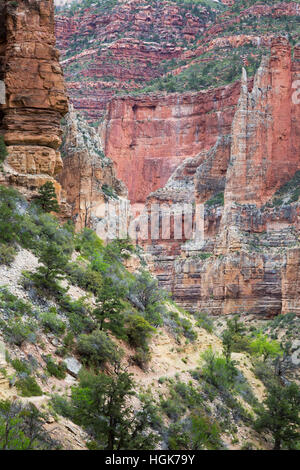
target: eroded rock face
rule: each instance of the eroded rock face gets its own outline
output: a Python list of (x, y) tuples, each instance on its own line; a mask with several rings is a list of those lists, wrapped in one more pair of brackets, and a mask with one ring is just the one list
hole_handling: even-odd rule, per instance
[(291, 312), (300, 313), (300, 297), (299, 270), (300, 266), (299, 229), (300, 204), (298, 191), (300, 163), (299, 105), (293, 98), (292, 82), (299, 79), (300, 66), (299, 57), (299, 47), (295, 47), (293, 61), (288, 41), (283, 38), (273, 39), (270, 57), (264, 59), (254, 81), (253, 88), (249, 88), (245, 74), (242, 81), (241, 93), (234, 118), (231, 135), (220, 139), (212, 149), (184, 162), (174, 173), (164, 188), (150, 195), (147, 206), (156, 203), (173, 204), (179, 201), (174, 195), (182, 195), (181, 202), (192, 202), (205, 203), (204, 241), (199, 243), (196, 239), (178, 241), (170, 238), (165, 240), (161, 230), (159, 240), (142, 243), (152, 258), (152, 269), (157, 275), (161, 285), (173, 292), (175, 300), (187, 309), (219, 314), (251, 314), (269, 316)]
[[(121, 89), (130, 91), (137, 89), (144, 83), (163, 74), (162, 62), (178, 58), (185, 49), (185, 43), (194, 41), (212, 22), (213, 15), (209, 9), (200, 5), (197, 14), (193, 14), (182, 5), (167, 1), (153, 2), (148, 3), (141, 0), (121, 0), (116, 4), (106, 9), (100, 5), (92, 6), (71, 16), (61, 13), (56, 16), (56, 26), (58, 46), (63, 55), (63, 65), (68, 83), (68, 89), (73, 103), (76, 109), (81, 111), (89, 121), (98, 120), (103, 116), (108, 101)], [(76, 73), (79, 67), (80, 73)]]
[(5, 178), (2, 174), (2, 181), (16, 186), (28, 196), (49, 179), (54, 182), (59, 199), (61, 195), (60, 185), (54, 180), (54, 176), (62, 169), (62, 161), (58, 149), (61, 143), (60, 119), (68, 111), (68, 102), (65, 90), (63, 76), (59, 61), (59, 55), (55, 47), (54, 20), (54, 8), (52, 0), (24, 0), (16, 2), (1, 1), (0, 70), (0, 78), (5, 88), (5, 98), (0, 106), (0, 131), (4, 138), (8, 151), (8, 156), (5, 163)]
[(252, 91), (248, 93), (247, 80), (244, 74), (239, 102), (232, 129), (231, 165), (227, 175), (226, 196), (227, 202), (263, 204), (270, 198), (276, 189), (292, 177), (299, 168), (299, 138), (297, 121), (299, 123), (300, 115), (299, 107), (293, 104), (292, 95), (294, 91), (292, 87), (293, 80), (290, 45), (287, 40), (273, 40), (270, 58), (265, 58), (257, 73)]
[(164, 186), (173, 172), (184, 159), (196, 156), (200, 151), (209, 149), (215, 144), (219, 136), (229, 135), (231, 131), (231, 126), (240, 92), (240, 82), (204, 92), (166, 95), (161, 94), (147, 96), (116, 98), (109, 103), (105, 120), (101, 131), (106, 155), (114, 161), (118, 178), (126, 182), (131, 203), (145, 202), (148, 194)]
[[(128, 206), (127, 195), (127, 190), (124, 184), (116, 178), (112, 161), (104, 155), (102, 142), (98, 134), (95, 129), (89, 126), (87, 122), (74, 111), (73, 106), (70, 106), (70, 111), (66, 117), (62, 127), (64, 132), (63, 139), (62, 152), (64, 168), (58, 178), (66, 194), (67, 201), (70, 205), (72, 209), (72, 215), (76, 228), (80, 230), (84, 227), (88, 226), (96, 230), (101, 220), (108, 222), (108, 226), (112, 221), (106, 221), (108, 207), (107, 203), (116, 203), (116, 207), (123, 204), (124, 208)], [(106, 238), (105, 232), (100, 234), (102, 238)]]

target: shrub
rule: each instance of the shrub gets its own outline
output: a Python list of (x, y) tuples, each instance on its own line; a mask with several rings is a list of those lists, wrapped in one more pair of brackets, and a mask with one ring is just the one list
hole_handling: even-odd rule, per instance
[(133, 362), (139, 367), (143, 370), (144, 370), (147, 368), (147, 364), (148, 364), (151, 358), (151, 355), (149, 349), (137, 348), (137, 349), (134, 356), (132, 358)]
[(20, 237), (20, 232), (22, 220), (22, 216), (18, 213), (17, 209), (17, 205), (22, 202), (24, 203), (26, 201), (13, 189), (0, 186), (0, 242), (5, 243), (15, 243), (19, 241)]
[(6, 314), (12, 317), (18, 317), (26, 315), (29, 316), (36, 316), (36, 312), (32, 311), (32, 306), (29, 302), (25, 302), (9, 292), (9, 290), (4, 287), (0, 287), (0, 308), (4, 310)]
[(16, 250), (13, 246), (5, 244), (0, 244), (0, 264), (3, 264), (8, 266), (11, 265), (15, 258), (16, 254)]
[(102, 367), (108, 362), (113, 363), (118, 361), (121, 357), (121, 352), (105, 333), (104, 331), (96, 330), (89, 335), (80, 335), (77, 346), (77, 350), (86, 364), (91, 366), (98, 367)]
[(269, 357), (275, 358), (282, 355), (283, 353), (279, 343), (275, 340), (269, 340), (267, 336), (262, 334), (263, 333), (258, 333), (255, 340), (251, 342), (250, 347), (253, 354), (257, 356), (262, 356), (264, 361)]
[(141, 316), (137, 314), (133, 314), (128, 317), (127, 324), (126, 333), (130, 344), (135, 347), (142, 347), (144, 350), (150, 338), (155, 333), (156, 329), (150, 325), (148, 321)]
[(144, 271), (135, 275), (135, 279), (130, 291), (130, 296), (136, 299), (141, 307), (146, 310), (150, 306), (155, 304), (159, 301), (163, 301), (166, 297), (163, 291), (158, 288), (158, 281), (151, 276), (148, 272)]
[(37, 325), (31, 321), (24, 322), (20, 319), (16, 320), (14, 319), (10, 319), (5, 322), (4, 329), (4, 333), (7, 340), (8, 341), (20, 347), (23, 343), (23, 342), (28, 341), (34, 343), (36, 339), (35, 331), (37, 327)]
[(31, 403), (25, 406), (18, 401), (7, 401), (0, 401), (0, 450), (43, 450), (56, 448), (58, 450), (58, 443), (53, 440), (47, 433), (44, 428), (45, 420), (45, 416)]
[(198, 328), (203, 328), (210, 333), (214, 332), (213, 331), (213, 326), (214, 324), (213, 319), (206, 314), (204, 313), (199, 313), (195, 315), (197, 320), (196, 326), (200, 327)]
[(56, 294), (63, 293), (64, 291), (58, 283), (58, 280), (65, 278), (65, 270), (69, 260), (69, 254), (65, 253), (64, 252), (61, 245), (57, 243), (44, 242), (40, 249), (40, 253), (38, 257), (40, 264), (35, 272), (30, 274), (29, 277), (38, 289), (41, 289), (49, 293)]
[(103, 251), (103, 243), (93, 230), (86, 228), (76, 235), (75, 242), (75, 249), (80, 252), (83, 256), (88, 258), (94, 255), (98, 251)]
[(293, 450), (297, 450), (299, 445), (300, 431), (300, 390), (298, 385), (294, 383), (290, 383), (287, 387), (277, 386), (272, 386), (268, 392), (268, 397), (264, 400), (263, 407), (257, 409), (258, 417), (255, 423), (256, 430), (260, 432), (264, 432), (266, 436), (272, 435), (274, 445), (273, 450), (280, 450), (284, 449)]
[(65, 311), (69, 321), (70, 327), (73, 333), (77, 335), (83, 333), (89, 333), (95, 329), (95, 325), (93, 321), (90, 316), (90, 308), (86, 301), (85, 297), (79, 298), (78, 300), (74, 301), (71, 300), (70, 296), (66, 295), (62, 295), (58, 300), (61, 308)]
[(222, 388), (226, 389), (231, 387), (238, 372), (231, 361), (226, 360), (226, 358), (216, 355), (209, 349), (202, 354), (202, 358), (204, 359), (204, 363), (202, 369), (202, 375), (205, 380), (209, 383), (220, 389)]
[(15, 359), (11, 361), (11, 363), (16, 372), (20, 374), (25, 374), (30, 375), (31, 373), (31, 369), (29, 365), (26, 361), (18, 359)]
[(224, 206), (224, 193), (222, 192), (215, 195), (210, 199), (208, 201), (207, 200), (205, 204), (207, 207), (220, 206)]
[(50, 375), (55, 377), (59, 379), (64, 379), (66, 376), (66, 367), (64, 363), (56, 363), (49, 355), (46, 360), (47, 365), (46, 366), (47, 370)]
[(161, 406), (163, 410), (170, 419), (174, 420), (178, 420), (185, 413), (186, 409), (184, 405), (175, 397), (176, 398), (169, 398), (162, 400), (161, 405)]
[(95, 295), (97, 295), (99, 290), (100, 290), (102, 285), (103, 279), (102, 275), (98, 272), (93, 270), (90, 266), (84, 267), (77, 263), (71, 263), (67, 266), (66, 271), (72, 283), (77, 285), (83, 289), (87, 291), (91, 292)]
[(197, 338), (197, 333), (193, 330), (193, 326), (191, 322), (186, 318), (180, 316), (177, 311), (171, 310), (164, 318), (164, 324), (173, 335), (176, 336), (178, 341), (180, 336), (183, 335), (187, 338), (193, 341)]
[(180, 324), (183, 330), (183, 335), (187, 338), (192, 341), (194, 341), (197, 339), (197, 335), (196, 331), (193, 330), (193, 326), (191, 322), (187, 319), (185, 318), (181, 318), (180, 320)]
[(50, 311), (45, 313), (41, 315), (41, 321), (45, 331), (53, 333), (57, 335), (61, 335), (65, 332), (66, 328), (66, 326), (65, 322), (61, 320), (58, 316), (55, 308), (51, 308)]
[(37, 396), (41, 396), (43, 393), (40, 387), (36, 381), (34, 377), (29, 376), (25, 376), (27, 377), (21, 378), (16, 382), (16, 386), (20, 391), (22, 396), (25, 397)]

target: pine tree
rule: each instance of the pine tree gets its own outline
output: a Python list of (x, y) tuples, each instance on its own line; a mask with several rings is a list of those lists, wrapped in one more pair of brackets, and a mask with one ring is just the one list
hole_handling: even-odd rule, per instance
[(94, 315), (96, 319), (99, 324), (100, 331), (104, 329), (109, 329), (113, 332), (118, 335), (122, 335), (124, 324), (124, 320), (121, 314), (121, 312), (124, 307), (120, 295), (121, 295), (113, 285), (112, 280), (108, 278), (104, 278), (103, 283), (101, 287), (98, 292), (97, 301), (97, 305), (94, 311)]
[(63, 251), (59, 245), (55, 243), (43, 243), (40, 249), (39, 260), (40, 264), (35, 273), (31, 273), (30, 278), (34, 281), (35, 285), (50, 292), (56, 292), (64, 290), (59, 286), (57, 281), (64, 278), (65, 274), (65, 268), (69, 261), (69, 255), (63, 252)]
[(274, 442), (274, 450), (280, 450), (283, 448), (291, 450), (295, 449), (300, 438), (300, 416), (299, 412), (300, 408), (300, 391), (298, 386), (294, 382), (287, 387), (275, 386), (271, 387), (268, 396), (265, 401), (263, 408), (258, 410), (258, 418), (255, 424), (256, 430), (260, 432), (264, 431), (272, 435)]
[(50, 181), (49, 181), (39, 188), (39, 196), (37, 196), (37, 204), (46, 212), (59, 212), (59, 206), (54, 186), (52, 182)]
[(72, 389), (71, 405), (74, 422), (84, 427), (89, 431), (95, 440), (89, 443), (89, 448), (95, 450), (144, 450), (155, 448), (158, 441), (157, 436), (150, 430), (151, 418), (149, 415), (149, 408), (147, 404), (143, 404), (142, 408), (136, 411), (130, 403), (130, 398), (136, 395), (135, 389), (136, 385), (133, 380), (133, 376), (116, 363), (114, 367), (114, 371), (109, 375), (102, 373), (94, 375), (87, 371), (83, 371), (80, 376), (80, 385)]

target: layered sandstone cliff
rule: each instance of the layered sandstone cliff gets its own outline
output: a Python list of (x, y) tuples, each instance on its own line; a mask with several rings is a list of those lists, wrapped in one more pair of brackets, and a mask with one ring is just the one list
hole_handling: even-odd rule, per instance
[(139, 241), (152, 256), (152, 269), (157, 274), (161, 284), (172, 291), (176, 300), (188, 309), (205, 311), (216, 314), (258, 314), (269, 316), (292, 311), (300, 314), (299, 291), (299, 215), (300, 207), (298, 190), (300, 162), (299, 104), (293, 97), (292, 83), (300, 77), (299, 47), (295, 47), (293, 61), (288, 41), (282, 37), (273, 41), (270, 57), (265, 58), (256, 75), (253, 86), (250, 90), (245, 73), (242, 82), (241, 93), (233, 122), (231, 138), (221, 138), (211, 150), (183, 163), (172, 176), (165, 188), (150, 195), (147, 206), (149, 212), (151, 204), (168, 204), (174, 211), (174, 202), (189, 202), (204, 203), (204, 240), (190, 239), (175, 240), (170, 237), (165, 239), (161, 228), (158, 240)]
[(214, 16), (209, 8), (201, 5), (194, 6), (198, 14), (194, 14), (184, 6), (171, 1), (149, 2), (142, 0), (134, 0), (128, 1), (120, 0), (107, 6), (98, 2), (88, 8), (83, 8), (78, 3), (78, 9), (70, 16), (67, 11), (58, 13), (56, 20), (56, 27), (58, 46), (63, 56), (62, 64), (64, 68), (70, 94), (75, 107), (83, 113), (89, 121), (96, 120), (102, 117), (107, 103), (120, 89), (135, 90), (148, 81), (163, 74), (162, 62), (177, 59), (185, 49), (187, 43), (193, 43), (212, 22)]
[[(56, 28), (59, 48), (62, 54), (62, 65), (64, 69), (70, 95), (76, 109), (83, 113), (89, 122), (102, 120), (108, 101), (122, 92), (129, 93), (152, 86), (155, 90), (180, 91), (196, 91), (229, 83), (238, 78), (243, 64), (248, 67), (250, 73), (259, 62), (263, 50), (270, 47), (271, 40), (279, 31), (286, 32), (292, 40), (297, 40), (300, 9), (298, 2), (237, 2), (228, 0), (206, 4), (197, 2), (177, 2), (173, 0), (167, 0), (156, 2), (144, 0), (115, 0), (111, 2), (76, 2), (76, 8), (57, 11)], [(170, 75), (177, 77), (185, 73), (180, 81), (180, 86), (163, 87), (162, 82), (168, 83)], [(199, 81), (199, 74), (204, 79)], [(212, 66), (205, 68), (208, 63)]]
[(54, 20), (54, 8), (52, 0), (23, 0), (16, 2), (4, 1), (0, 2), (1, 18), (0, 57), (0, 78), (4, 94), (0, 110), (0, 131), (7, 146), (8, 156), (5, 161), (4, 170), (0, 177), (1, 182), (15, 186), (29, 196), (39, 187), (47, 181), (51, 181), (55, 184), (58, 196), (60, 198), (60, 186), (53, 177), (63, 168), (59, 150), (61, 139), (60, 119), (68, 111), (68, 101), (66, 95), (62, 71), (59, 62), (59, 55), (55, 47)]
[(87, 122), (75, 112), (72, 105), (63, 123), (63, 144), (61, 148), (64, 168), (58, 178), (66, 194), (66, 199), (71, 208), (72, 216), (76, 229), (80, 230), (84, 227), (90, 227), (97, 231), (101, 237), (105, 239), (109, 237), (109, 231), (119, 219), (119, 211), (124, 211), (124, 216), (129, 207), (129, 202), (127, 198), (127, 190), (124, 184), (116, 178), (112, 161), (104, 155), (102, 142), (99, 135), (93, 127), (89, 126)]

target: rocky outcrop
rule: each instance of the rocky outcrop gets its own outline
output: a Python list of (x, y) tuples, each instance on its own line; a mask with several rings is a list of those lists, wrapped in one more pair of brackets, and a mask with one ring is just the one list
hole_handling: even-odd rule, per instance
[(233, 122), (232, 132), (231, 165), (227, 173), (226, 200), (229, 205), (231, 202), (255, 204), (264, 204), (274, 193), (276, 189), (292, 177), (299, 168), (299, 143), (298, 124), (300, 117), (299, 107), (294, 105), (292, 99), (293, 90), (292, 85), (293, 77), (291, 59), (291, 49), (288, 41), (280, 40), (273, 40), (271, 57), (264, 59), (261, 66), (256, 75), (253, 90), (249, 93), (247, 87), (247, 79), (244, 74), (238, 109)]
[(132, 203), (144, 202), (150, 193), (164, 186), (173, 172), (183, 160), (197, 155), (200, 151), (208, 149), (215, 144), (219, 136), (230, 135), (232, 122), (240, 92), (240, 82), (206, 92), (164, 95), (163, 94), (133, 97), (125, 97), (114, 99), (108, 105), (106, 117), (101, 129), (106, 155), (114, 161), (116, 169), (117, 176), (126, 183), (129, 191), (129, 198)]
[[(176, 76), (184, 70), (191, 70), (191, 66), (196, 65), (196, 69), (190, 74), (197, 73), (199, 66), (211, 62), (213, 67), (219, 62), (224, 65), (214, 70), (210, 85), (215, 87), (231, 81), (226, 70), (232, 66), (244, 63), (252, 72), (251, 61), (259, 62), (262, 49), (268, 48), (276, 30), (280, 27), (285, 30), (285, 19), (291, 23), (287, 26), (289, 34), (293, 39), (298, 37), (297, 26), (297, 18), (300, 13), (298, 2), (272, 2), (268, 5), (264, 2), (240, 2), (236, 6), (234, 0), (225, 0), (221, 2), (210, 2), (209, 7), (199, 2), (178, 2), (171, 0), (152, 2), (145, 0), (117, 0), (113, 2), (94, 2), (86, 9), (78, 1), (71, 14), (69, 9), (57, 11), (56, 24), (58, 46), (62, 54), (62, 65), (64, 69), (70, 95), (76, 109), (81, 111), (89, 121), (99, 122), (104, 115), (107, 103), (122, 91), (128, 93), (142, 89), (156, 79), (165, 77), (170, 73)], [(196, 90), (201, 89), (201, 84), (197, 84)], [(223, 63), (225, 56), (230, 62)], [(185, 83), (189, 82), (189, 73)], [(192, 89), (189, 84), (187, 90)]]
[(1, 2), (0, 76), (5, 92), (5, 98), (0, 106), (0, 131), (7, 145), (8, 155), (4, 166), (5, 174), (1, 176), (1, 182), (10, 184), (17, 187), (29, 196), (39, 187), (47, 181), (52, 181), (55, 185), (59, 199), (61, 195), (61, 189), (54, 177), (62, 168), (62, 161), (58, 150), (61, 143), (60, 119), (67, 112), (68, 106), (62, 71), (59, 62), (59, 55), (55, 47), (54, 20), (54, 8), (52, 0), (24, 0), (16, 2)]
[[(254, 80), (253, 88), (249, 89), (245, 74), (242, 81), (241, 93), (233, 122), (231, 137), (219, 139), (214, 148), (184, 162), (171, 177), (165, 188), (150, 195), (147, 205), (148, 211), (153, 203), (163, 203), (174, 207), (174, 203), (197, 202), (193, 211), (194, 226), (198, 204), (204, 203), (204, 239), (198, 240), (194, 233), (190, 240), (173, 240), (171, 235), (166, 241), (161, 232), (158, 240), (144, 241), (143, 245), (152, 258), (151, 268), (157, 275), (161, 285), (171, 290), (176, 300), (187, 309), (205, 311), (215, 314), (231, 314), (235, 313), (271, 316), (292, 311), (300, 315), (299, 288), (299, 221), (300, 205), (298, 192), (300, 161), (299, 107), (292, 96), (294, 92), (291, 84), (299, 78), (298, 46), (294, 52), (294, 61), (292, 61), (290, 47), (286, 39), (278, 38), (272, 41), (271, 55), (263, 60)], [(182, 195), (181, 201), (175, 195)]]
[(71, 16), (66, 12), (58, 12), (56, 19), (56, 29), (58, 46), (63, 56), (62, 64), (64, 68), (70, 96), (76, 109), (81, 111), (89, 121), (98, 120), (103, 116), (107, 102), (121, 90), (136, 90), (148, 81), (164, 74), (163, 62), (178, 59), (189, 43), (192, 44), (214, 20), (214, 12), (202, 5), (194, 5), (194, 13), (190, 8), (172, 1), (150, 2), (143, 0), (134, 0), (128, 1), (120, 0), (107, 7), (97, 4), (83, 10), (78, 4), (78, 11)]
[[(109, 203), (119, 209), (127, 210), (128, 206), (126, 187), (115, 175), (112, 161), (104, 155), (101, 139), (95, 129), (89, 126), (87, 122), (74, 111), (71, 105), (70, 110), (63, 123), (63, 144), (61, 148), (64, 168), (58, 178), (66, 194), (67, 201), (72, 209), (72, 217), (75, 223), (75, 227), (79, 230), (87, 226), (93, 228), (97, 231), (103, 228), (107, 231), (109, 225), (113, 221), (107, 220), (108, 216)], [(106, 239), (106, 232), (102, 231), (101, 237)]]

